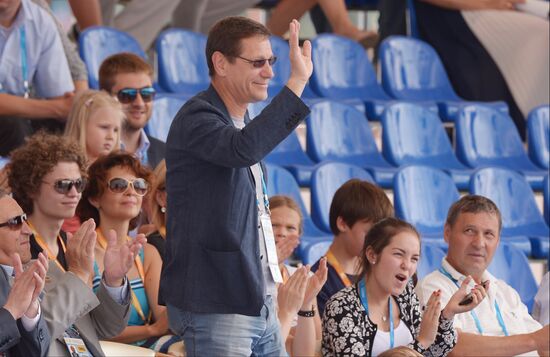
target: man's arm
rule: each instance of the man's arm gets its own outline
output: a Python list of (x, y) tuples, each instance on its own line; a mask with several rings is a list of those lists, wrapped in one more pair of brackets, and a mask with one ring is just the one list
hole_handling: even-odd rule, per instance
[(0, 93), (0, 116), (17, 117), (21, 117), (27, 119), (49, 119), (53, 118), (58, 119), (66, 119), (69, 113), (72, 104), (73, 94), (68, 94), (62, 97), (47, 99), (29, 99), (5, 93)]
[(0, 307), (0, 327), (1, 325), (0, 334), (0, 353), (6, 352), (9, 349), (18, 343), (20, 339), (20, 335), (18, 327), (15, 320), (10, 312), (3, 307)]
[(463, 332), (458, 328), (458, 341), (449, 356), (511, 356), (533, 351), (549, 352), (549, 339), (550, 333), (548, 324), (541, 329), (532, 333), (509, 336), (483, 336), (475, 334)]

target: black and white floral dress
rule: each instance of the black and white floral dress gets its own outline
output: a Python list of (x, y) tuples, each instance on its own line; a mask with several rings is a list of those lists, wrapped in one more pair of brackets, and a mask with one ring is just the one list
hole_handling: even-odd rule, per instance
[[(322, 324), (322, 350), (323, 356), (370, 356), (374, 339), (377, 331), (377, 326), (367, 316), (359, 296), (358, 286), (355, 284), (339, 291), (326, 303)], [(421, 314), (419, 302), (414, 290), (413, 282), (409, 281), (405, 290), (401, 295), (394, 297), (399, 307), (401, 319), (409, 329), (414, 340), (408, 347), (413, 349), (425, 356), (446, 356), (455, 346), (457, 339), (457, 334), (453, 326), (452, 320), (446, 320), (441, 317), (438, 331), (435, 342), (425, 350), (417, 341), (421, 320)]]

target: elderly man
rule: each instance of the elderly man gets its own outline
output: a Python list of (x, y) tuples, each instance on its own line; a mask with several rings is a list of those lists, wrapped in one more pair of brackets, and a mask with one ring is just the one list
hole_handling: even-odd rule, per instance
[(487, 270), (500, 241), (501, 215), (496, 205), (489, 199), (481, 196), (469, 195), (454, 203), (449, 210), (444, 230), (444, 237), (449, 246), (447, 256), (443, 259), (441, 268), (425, 277), (418, 285), (416, 289), (421, 304), (425, 305), (431, 293), (435, 290), (441, 290), (441, 304), (444, 306), (466, 276), (471, 276), (476, 284), (487, 282), (487, 298), (469, 313), (455, 315), (454, 324), (459, 331), (458, 342), (451, 354), (458, 356), (492, 356), (515, 355), (535, 351), (547, 356), (549, 349), (549, 329), (547, 324), (544, 328), (530, 316), (526, 307), (515, 290), (504, 282), (495, 278)]
[[(23, 272), (22, 263), (28, 263), (31, 257), (29, 242), (30, 230), (26, 222), (26, 216), (15, 200), (0, 191), (0, 356), (45, 356), (48, 352), (50, 337), (39, 303), (38, 298), (44, 286), (45, 277), (48, 266), (47, 260), (43, 255)], [(15, 274), (15, 281), (11, 284), (11, 278)]]
[(167, 140), (167, 168), (168, 216), (166, 248), (160, 294), (167, 304), (171, 328), (183, 336), (188, 355), (280, 356), (285, 354), (275, 307), (276, 282), (282, 281), (271, 226), (265, 180), (266, 172), (260, 161), (294, 130), (310, 111), (300, 97), (312, 72), (311, 45), (307, 40), (302, 51), (298, 45), (299, 23), (294, 20), (290, 25), (290, 52), (291, 74), (286, 86), (254, 120), (250, 121), (247, 111), (249, 103), (266, 100), (268, 84), (273, 75), (272, 65), (276, 60), (269, 41), (269, 31), (263, 25), (243, 17), (228, 17), (215, 24), (209, 34), (206, 47), (207, 61), (211, 77), (211, 87), (188, 101), (174, 119)]

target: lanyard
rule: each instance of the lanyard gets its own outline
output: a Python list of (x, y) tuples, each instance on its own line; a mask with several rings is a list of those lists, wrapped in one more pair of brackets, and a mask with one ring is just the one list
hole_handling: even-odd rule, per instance
[(29, 98), (29, 94), (30, 90), (29, 91), (28, 72), (27, 64), (26, 37), (26, 33), (24, 25), (21, 25), (19, 29), (20, 35), (20, 48), (21, 52), (20, 55), (21, 57), (22, 75), (24, 90), (24, 98)]
[[(54, 255), (48, 245), (43, 239), (28, 219), (27, 223), (33, 232), (34, 238), (37, 243), (47, 254), (49, 259), (55, 262), (58, 267), (64, 272), (67, 271), (58, 260), (56, 255)], [(60, 244), (64, 254), (66, 251), (66, 247), (64, 241), (58, 233), (57, 240)]]
[[(138, 298), (134, 291), (130, 288), (132, 300), (132, 304), (136, 310), (137, 313), (143, 321), (147, 324), (150, 320), (151, 314), (151, 310), (148, 318), (145, 317), (144, 313)], [(139, 256), (139, 254), (137, 254), (134, 260), (138, 273), (142, 281), (144, 287), (145, 289), (145, 277), (143, 265)], [(106, 240), (99, 228), (96, 230), (97, 234), (97, 240), (103, 250), (106, 250), (107, 244)], [(127, 240), (130, 241), (130, 237), (127, 237)]]
[(343, 270), (337, 259), (329, 249), (326, 254), (327, 262), (334, 267), (344, 285), (347, 287), (351, 285), (351, 282), (346, 274)]
[[(263, 171), (260, 163), (257, 163), (259, 171), (262, 187), (264, 206), (267, 214), (270, 215), (269, 202), (267, 191), (267, 187), (265, 182), (264, 177)], [(260, 204), (257, 195), (256, 196), (256, 201), (259, 213), (260, 211), (261, 213)]]
[[(505, 335), (505, 336), (509, 336), (508, 332), (501, 313), (498, 303), (495, 298), (495, 304), (496, 316), (500, 326)], [(472, 317), (474, 320), (477, 329), (480, 335), (483, 335), (483, 330), (481, 324), (477, 315), (472, 309), (470, 312)], [(460, 288), (458, 281), (451, 276), (451, 274), (442, 267), (439, 270), (442, 274), (451, 280), (456, 286)]]
[[(366, 292), (366, 288), (365, 279), (361, 279), (359, 283), (360, 300), (366, 312), (367, 317), (368, 319), (368, 300)], [(393, 319), (392, 300), (391, 295), (388, 299), (389, 322), (390, 324), (390, 349), (394, 347), (394, 324)]]

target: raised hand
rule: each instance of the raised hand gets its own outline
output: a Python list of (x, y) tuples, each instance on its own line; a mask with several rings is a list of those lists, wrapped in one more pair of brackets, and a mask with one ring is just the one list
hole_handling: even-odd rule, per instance
[(68, 270), (79, 277), (83, 282), (87, 284), (92, 273), (95, 259), (95, 247), (97, 236), (95, 230), (96, 226), (93, 219), (89, 219), (85, 221), (74, 235), (67, 233), (67, 248), (65, 256), (67, 262)]
[(420, 331), (418, 337), (418, 341), (424, 348), (428, 348), (435, 340), (437, 333), (439, 325), (439, 319), (441, 311), (440, 292), (438, 289), (438, 291), (434, 291), (428, 300), (424, 312), (422, 316), (422, 321), (420, 325)]
[(296, 235), (287, 235), (284, 239), (280, 239), (276, 240), (276, 246), (278, 261), (279, 264), (282, 264), (292, 253), (299, 243), (299, 237)]
[(22, 317), (24, 313), (28, 310), (33, 301), (33, 297), (36, 287), (36, 283), (35, 279), (40, 279), (36, 273), (37, 267), (35, 264), (31, 265), (25, 272), (23, 270), (19, 254), (15, 253), (12, 256), (12, 264), (14, 268), (15, 276), (14, 282), (11, 288), (4, 307), (16, 320)]
[(280, 285), (278, 289), (278, 303), (280, 315), (284, 315), (290, 317), (294, 317), (300, 309), (303, 303), (308, 281), (309, 266), (304, 266), (297, 269), (290, 277), (286, 283)]
[(291, 74), (288, 82), (287, 83), (287, 87), (293, 91), (298, 96), (300, 97), (313, 71), (313, 65), (311, 55), (312, 49), (310, 41), (305, 41), (302, 48), (299, 47), (299, 39), (300, 23), (295, 19), (290, 22), (289, 29), (290, 34), (289, 41), (290, 50), (289, 54), (291, 66)]
[(326, 257), (322, 257), (320, 261), (319, 267), (315, 274), (309, 277), (308, 278), (308, 282), (304, 298), (303, 304), (301, 310), (310, 310), (313, 304), (316, 299), (317, 295), (324, 285), (327, 279), (328, 271)]
[(49, 266), (48, 261), (46, 257), (43, 253), (39, 253), (38, 259), (33, 262), (33, 266), (35, 266), (36, 270), (34, 274), (35, 286), (34, 291), (32, 297), (31, 303), (29, 307), (25, 313), (26, 316), (32, 318), (36, 316), (38, 312), (38, 307), (39, 303), (38, 298), (44, 289), (45, 283), (46, 274)]
[(146, 237), (142, 234), (138, 234), (135, 239), (130, 241), (119, 244), (117, 242), (116, 232), (112, 229), (107, 232), (107, 245), (104, 256), (104, 277), (107, 285), (113, 287), (121, 286), (124, 278), (134, 263), (135, 257), (146, 242)]
[[(472, 279), (469, 275), (462, 283), (459, 289), (452, 295), (444, 309), (442, 313), (446, 319), (453, 319), (455, 314), (461, 313), (469, 311), (478, 306), (481, 301), (486, 297), (487, 293), (485, 289), (482, 284), (476, 285), (468, 294), (468, 286)], [(472, 297), (472, 301), (468, 304), (464, 305), (460, 305), (460, 302), (470, 293)], [(487, 290), (489, 287), (489, 282), (487, 282)]]

